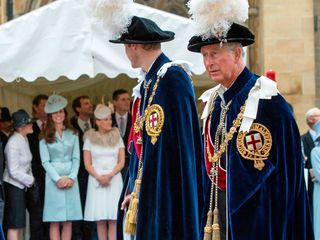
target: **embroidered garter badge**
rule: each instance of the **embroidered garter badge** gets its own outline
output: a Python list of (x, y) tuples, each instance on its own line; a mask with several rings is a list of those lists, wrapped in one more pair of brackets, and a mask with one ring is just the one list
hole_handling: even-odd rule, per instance
[(241, 156), (245, 159), (254, 161), (254, 167), (261, 171), (265, 165), (263, 161), (267, 159), (272, 146), (272, 137), (270, 131), (266, 127), (261, 124), (253, 123), (251, 127), (249, 132), (240, 131), (237, 137), (237, 148)]
[(146, 121), (145, 127), (146, 127), (147, 134), (151, 137), (151, 143), (154, 145), (156, 143), (157, 139), (161, 133), (163, 125), (164, 125), (164, 112), (161, 106), (157, 104), (152, 104), (154, 105), (149, 106), (147, 110), (146, 117), (145, 121)]

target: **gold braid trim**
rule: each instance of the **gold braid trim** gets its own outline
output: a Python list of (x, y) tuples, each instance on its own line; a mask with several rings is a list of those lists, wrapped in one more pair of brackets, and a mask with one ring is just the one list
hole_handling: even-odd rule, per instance
[[(146, 108), (145, 108), (143, 113), (142, 116), (139, 116), (139, 108), (137, 112), (137, 117), (135, 122), (134, 125), (134, 129), (135, 133), (136, 133), (143, 129), (146, 118), (146, 114), (147, 116), (149, 109), (150, 111), (150, 106), (152, 102), (156, 92), (160, 80), (160, 76), (158, 76), (152, 90), (152, 92), (148, 100), (148, 103)], [(146, 97), (149, 86), (149, 83), (147, 87), (145, 90), (145, 99)], [(140, 108), (140, 103), (139, 106)]]

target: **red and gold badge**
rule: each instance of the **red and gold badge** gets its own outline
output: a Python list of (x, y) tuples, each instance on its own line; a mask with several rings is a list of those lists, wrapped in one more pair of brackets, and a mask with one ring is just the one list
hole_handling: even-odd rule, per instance
[(241, 156), (245, 159), (254, 161), (254, 167), (261, 171), (265, 165), (264, 162), (268, 158), (272, 145), (272, 137), (270, 132), (264, 125), (257, 123), (253, 123), (251, 127), (249, 132), (240, 132), (237, 137), (237, 148)]
[(164, 112), (161, 106), (157, 104), (154, 104), (147, 108), (146, 114), (145, 125), (147, 133), (151, 138), (151, 141), (153, 145), (156, 143), (157, 139), (161, 133), (163, 125), (164, 125)]

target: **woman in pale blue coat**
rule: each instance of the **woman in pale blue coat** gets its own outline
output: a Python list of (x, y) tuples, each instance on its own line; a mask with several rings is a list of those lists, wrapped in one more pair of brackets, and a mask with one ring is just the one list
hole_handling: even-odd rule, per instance
[[(311, 152), (311, 161), (315, 178), (314, 184), (313, 195), (313, 225), (314, 229), (315, 239), (320, 239), (320, 145), (316, 145)], [(320, 137), (320, 121), (319, 121), (314, 125), (314, 129), (316, 132), (316, 138), (319, 139)]]
[[(72, 131), (68, 127), (65, 108), (67, 105), (67, 100), (61, 96), (57, 95), (51, 95), (48, 100), (45, 107), (45, 111), (48, 115), (46, 125), (42, 134), (42, 139), (40, 142), (40, 153), (42, 164), (46, 172), (45, 187), (45, 197), (43, 217), (43, 222), (50, 222), (50, 239), (71, 239), (72, 231), (72, 221), (82, 219), (82, 212), (77, 177), (80, 161), (80, 157), (78, 136)], [(62, 231), (60, 234), (60, 223), (62, 223)]]

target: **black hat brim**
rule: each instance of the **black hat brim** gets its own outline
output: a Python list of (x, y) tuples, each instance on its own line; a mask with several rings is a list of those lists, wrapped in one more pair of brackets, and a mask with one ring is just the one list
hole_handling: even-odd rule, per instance
[(231, 42), (235, 42), (239, 43), (244, 47), (253, 44), (255, 41), (255, 37), (247, 27), (234, 23), (233, 23), (230, 28), (228, 32), (226, 37), (222, 39), (214, 38), (216, 37), (205, 39), (204, 40), (202, 36), (194, 36), (189, 40), (188, 49), (189, 51), (196, 52), (200, 52), (202, 47), (207, 45), (225, 43)]
[[(198, 42), (193, 43), (188, 45), (188, 50), (194, 52), (201, 52), (201, 47), (208, 45), (215, 44), (220, 44), (221, 41), (219, 41), (216, 39), (208, 39), (204, 41), (201, 40)], [(229, 39), (225, 41), (228, 42), (236, 42), (240, 43), (243, 47), (248, 46), (254, 43), (254, 40), (252, 39)]]
[(131, 44), (152, 44), (156, 43), (167, 42), (173, 40), (175, 35), (174, 32), (162, 30), (156, 23), (149, 19), (144, 18), (136, 16), (133, 16), (130, 24), (127, 28), (127, 32), (124, 33), (117, 39), (108, 40), (112, 43)]
[(173, 32), (169, 32), (172, 33), (170, 36), (164, 39), (152, 40), (137, 40), (125, 39), (121, 39), (109, 40), (109, 42), (119, 44), (152, 44), (166, 42), (170, 41), (174, 39), (174, 34)]

